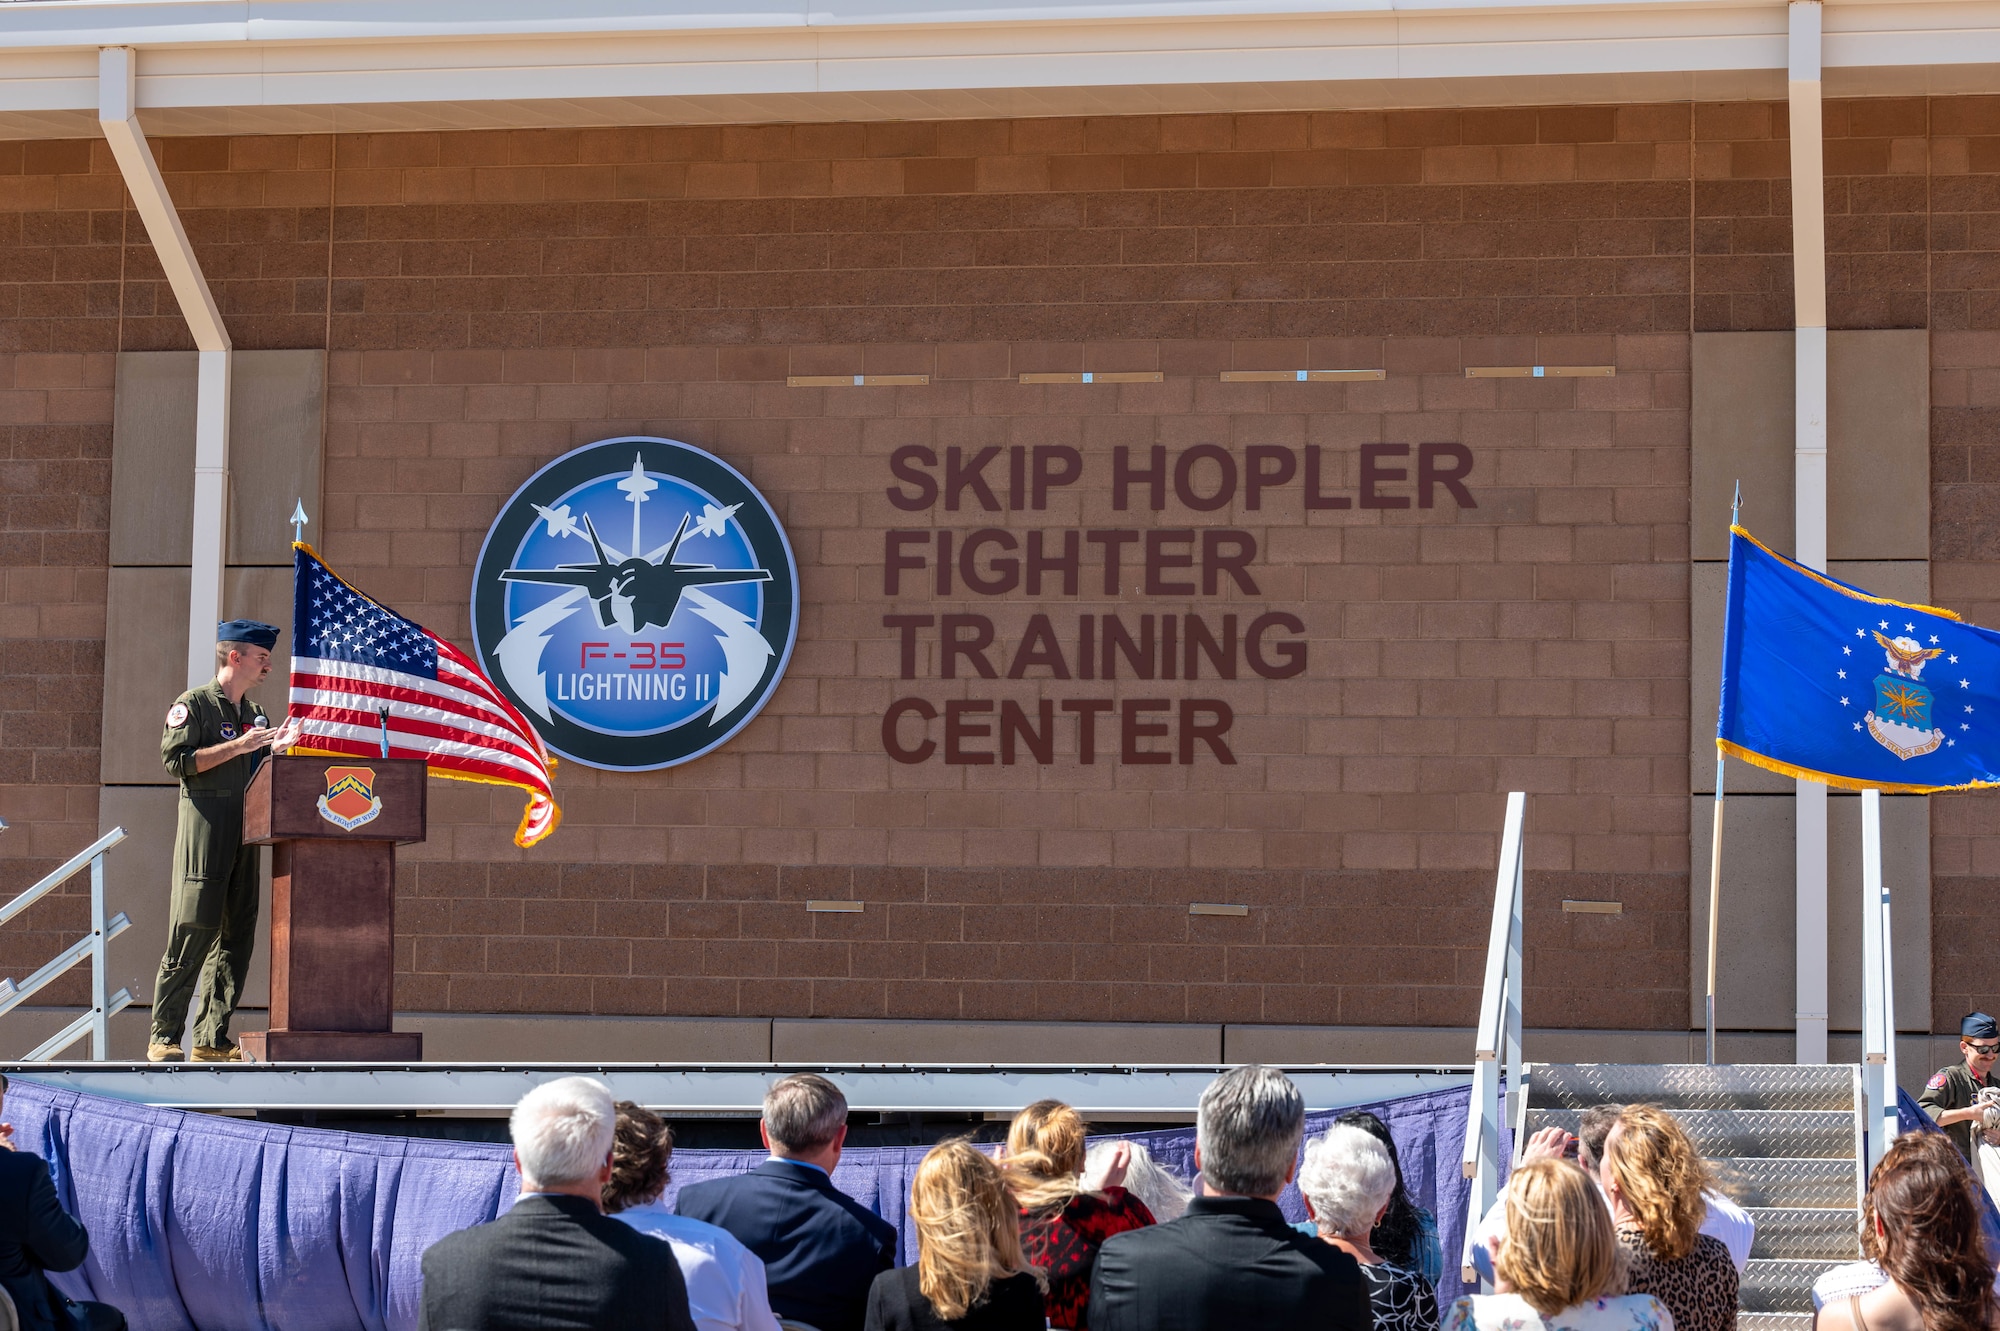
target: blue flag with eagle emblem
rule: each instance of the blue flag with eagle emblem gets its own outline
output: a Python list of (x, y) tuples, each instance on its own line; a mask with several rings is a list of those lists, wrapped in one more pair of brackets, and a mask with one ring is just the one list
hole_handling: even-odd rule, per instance
[(1717, 741), (1720, 750), (1766, 769), (1842, 788), (1924, 793), (2000, 785), (2000, 734), (1990, 723), (2000, 719), (2000, 633), (1964, 622), (1951, 611), (1888, 600), (1804, 567), (1766, 548), (1741, 527), (1732, 528)]

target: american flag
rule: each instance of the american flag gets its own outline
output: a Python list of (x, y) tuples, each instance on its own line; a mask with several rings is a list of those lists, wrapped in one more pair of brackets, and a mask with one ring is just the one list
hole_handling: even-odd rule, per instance
[(295, 590), (290, 718), (302, 723), (303, 735), (292, 751), (339, 756), (381, 756), (381, 709), (388, 709), (389, 757), (425, 759), (431, 775), (519, 787), (531, 797), (514, 841), (529, 848), (554, 831), (562, 815), (552, 796), (551, 775), (555, 762), (532, 727), (465, 654), (416, 623), (390, 611), (334, 574), (309, 546), (295, 544)]

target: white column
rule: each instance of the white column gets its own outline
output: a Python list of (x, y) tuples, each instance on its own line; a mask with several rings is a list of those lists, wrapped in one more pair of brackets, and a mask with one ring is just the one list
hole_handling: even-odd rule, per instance
[[(1885, 962), (1882, 901), (1883, 891), (1880, 832), (1880, 791), (1868, 790), (1861, 794), (1863, 948), (1862, 1042), (1861, 1061), (1869, 1131), (1867, 1167), (1871, 1172), (1887, 1145), (1877, 1129), (1882, 1119), (1885, 1096), (1884, 1074), (1886, 1062), (1884, 984), (1888, 972)], [(1893, 1087), (1887, 1087), (1887, 1103), (1893, 1105)]]
[[(1821, 7), (1817, 0), (1796, 0), (1789, 4), (1789, 100), (1795, 300), (1795, 557), (1805, 566), (1824, 571), (1827, 557), (1826, 306), (1824, 195), (1821, 100)], [(1800, 780), (1796, 798), (1796, 1060), (1800, 1063), (1827, 1062), (1828, 990), (1828, 860), (1826, 787)]]
[(215, 674), (215, 626), (223, 619), (223, 584), (228, 522), (228, 443), (231, 351), (203, 349), (198, 352), (195, 467), (190, 577), (188, 687), (198, 687)]
[(230, 339), (136, 116), (136, 56), (129, 47), (103, 47), (99, 53), (99, 122), (198, 349), (199, 357), (187, 672), (189, 688), (212, 677), (215, 624), (222, 618), (223, 567), (226, 553)]

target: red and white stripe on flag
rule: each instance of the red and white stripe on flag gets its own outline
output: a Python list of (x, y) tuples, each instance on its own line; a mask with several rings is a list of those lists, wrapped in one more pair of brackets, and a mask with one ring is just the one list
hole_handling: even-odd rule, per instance
[(554, 760), (533, 728), (470, 659), (448, 642), (372, 600), (333, 573), (308, 546), (295, 546), (295, 604), (290, 717), (302, 723), (302, 738), (293, 751), (369, 758), (382, 754), (382, 711), (388, 710), (389, 757), (423, 759), (433, 775), (518, 787), (530, 797), (514, 841), (529, 848), (555, 830), (562, 816), (551, 791)]

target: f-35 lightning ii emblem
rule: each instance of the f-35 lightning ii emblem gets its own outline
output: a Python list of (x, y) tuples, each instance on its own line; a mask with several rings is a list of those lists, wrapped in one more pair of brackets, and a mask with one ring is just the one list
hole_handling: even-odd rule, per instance
[(472, 635), (482, 668), (557, 753), (590, 766), (627, 771), (670, 767), (713, 751), (748, 725), (776, 690), (798, 635), (798, 568), (774, 509), (747, 479), (715, 455), (673, 439), (627, 436), (590, 444), (555, 459), (526, 481), (495, 517), (475, 569), (472, 591)]

